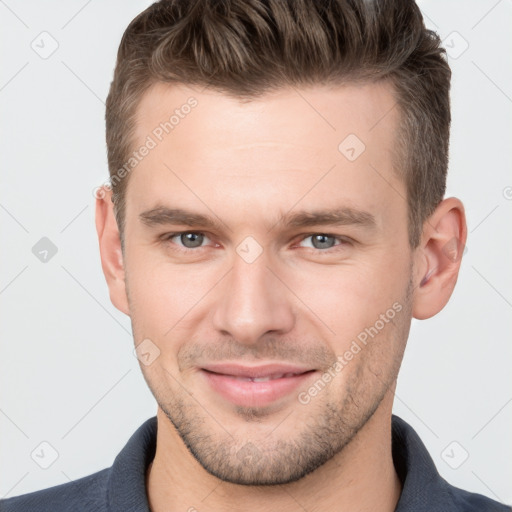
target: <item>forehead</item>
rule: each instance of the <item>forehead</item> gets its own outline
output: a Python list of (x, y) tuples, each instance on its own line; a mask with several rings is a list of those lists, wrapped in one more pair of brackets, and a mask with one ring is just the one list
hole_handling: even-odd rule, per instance
[[(312, 144), (323, 142), (325, 146), (334, 144), (348, 133), (353, 133), (365, 142), (371, 143), (377, 138), (394, 131), (398, 113), (395, 107), (396, 103), (393, 86), (388, 82), (382, 81), (377, 83), (355, 84), (340, 86), (313, 86), (306, 88), (286, 87), (250, 100), (234, 97), (220, 92), (198, 87), (191, 88), (183, 84), (171, 85), (158, 82), (148, 89), (142, 97), (137, 108), (137, 126), (135, 134), (136, 141), (141, 141), (153, 131), (157, 139), (162, 127), (164, 138), (171, 133), (178, 143), (184, 125), (209, 142), (215, 139), (222, 140), (223, 145), (287, 142), (293, 144), (302, 137), (310, 137)], [(168, 132), (162, 125), (167, 123)]]
[(182, 85), (156, 84), (147, 91), (138, 105), (134, 148), (152, 145), (131, 174), (126, 201), (139, 211), (170, 200), (182, 202), (179, 207), (190, 204), (204, 210), (204, 198), (216, 206), (217, 211), (239, 208), (238, 213), (245, 211), (250, 203), (253, 211), (263, 212), (268, 208), (289, 209), (300, 199), (305, 207), (310, 202), (322, 200), (325, 205), (339, 206), (339, 200), (350, 207), (364, 201), (366, 207), (389, 201), (403, 201), (404, 191), (393, 172), (395, 139), (398, 122), (398, 113), (392, 87), (389, 83), (379, 83), (330, 87), (284, 88), (249, 101), (244, 101), (215, 91)]

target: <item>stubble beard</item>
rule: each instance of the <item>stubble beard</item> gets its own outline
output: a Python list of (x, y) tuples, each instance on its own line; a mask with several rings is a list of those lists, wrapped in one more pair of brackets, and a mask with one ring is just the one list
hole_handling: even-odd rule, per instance
[[(297, 399), (295, 407), (281, 422), (269, 420), (272, 416), (269, 408), (238, 407), (234, 409), (233, 420), (244, 420), (247, 426), (247, 433), (243, 437), (231, 435), (229, 420), (222, 417), (213, 417), (206, 407), (182, 388), (162, 390), (152, 384), (148, 374), (144, 376), (160, 407), (191, 454), (207, 472), (223, 481), (250, 486), (267, 486), (287, 484), (301, 479), (341, 453), (373, 416), (396, 381), (410, 327), (412, 304), (412, 276), (402, 301), (403, 309), (391, 325), (386, 338), (380, 340), (380, 346), (368, 344), (357, 357), (362, 358), (358, 367), (347, 376), (342, 388), (338, 384), (337, 395), (329, 391), (335, 390), (336, 382), (342, 382), (343, 375), (333, 379), (329, 387), (325, 389), (307, 405), (301, 405)], [(379, 363), (378, 352), (390, 348), (382, 345), (393, 343), (394, 357), (384, 373)], [(261, 425), (268, 420), (268, 433), (261, 435)], [(256, 435), (251, 435), (251, 424), (259, 423)]]

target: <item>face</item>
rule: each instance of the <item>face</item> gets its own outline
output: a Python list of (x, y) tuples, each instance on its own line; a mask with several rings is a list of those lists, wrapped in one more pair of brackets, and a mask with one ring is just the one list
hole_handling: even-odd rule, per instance
[(408, 241), (406, 190), (392, 168), (398, 117), (391, 87), (385, 83), (332, 88), (284, 89), (246, 103), (215, 92), (158, 84), (144, 96), (139, 106), (135, 147), (151, 147), (130, 173), (127, 190), (124, 264), (129, 308), (136, 346), (142, 342), (147, 357), (140, 368), (159, 405), (193, 455), (208, 472), (224, 480), (244, 484), (280, 484), (297, 480), (326, 462), (346, 446), (392, 393), (410, 326), (413, 264)]

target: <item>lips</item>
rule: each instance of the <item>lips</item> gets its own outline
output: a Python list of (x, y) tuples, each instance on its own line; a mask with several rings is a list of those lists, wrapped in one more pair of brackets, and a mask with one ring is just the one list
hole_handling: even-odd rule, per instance
[(260, 377), (233, 376), (231, 375), (234, 379), (243, 381), (260, 382), (265, 382), (282, 378), (287, 378), (292, 377), (298, 375), (297, 373), (281, 373), (279, 374), (274, 374), (266, 376)]
[(312, 370), (311, 368), (288, 364), (278, 364), (272, 363), (256, 366), (246, 366), (238, 364), (228, 363), (221, 363), (204, 366), (202, 369), (215, 373), (237, 377), (258, 378), (265, 377), (280, 376), (288, 374), (301, 374)]
[(201, 369), (201, 373), (205, 378), (210, 387), (214, 392), (235, 405), (250, 407), (261, 407), (272, 403), (290, 396), (295, 390), (315, 373), (315, 369), (286, 364), (267, 364), (253, 367), (229, 363), (209, 365)]

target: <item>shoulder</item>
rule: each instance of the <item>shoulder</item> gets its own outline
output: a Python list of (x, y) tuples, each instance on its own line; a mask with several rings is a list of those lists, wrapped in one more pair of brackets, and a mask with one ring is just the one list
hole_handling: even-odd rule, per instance
[(147, 420), (130, 438), (127, 443), (115, 459), (112, 466), (90, 475), (71, 482), (8, 499), (0, 500), (0, 512), (83, 512), (87, 511), (104, 512), (115, 510), (121, 512), (132, 512), (149, 511), (145, 489), (145, 476), (147, 468), (155, 453), (156, 443), (157, 419), (154, 417)]
[(106, 511), (107, 495), (106, 497), (108, 479), (110, 474), (110, 467), (98, 472), (71, 482), (58, 485), (53, 487), (6, 499), (0, 501), (0, 512), (79, 512), (83, 510), (94, 510), (98, 512)]
[(473, 493), (453, 486), (440, 475), (426, 447), (412, 427), (397, 415), (392, 415), (392, 445), (393, 461), (398, 475), (402, 483), (402, 492), (395, 512), (512, 512), (512, 507), (509, 506), (477, 493)]
[(499, 502), (477, 493), (473, 493), (453, 486), (450, 484), (446, 483), (446, 489), (449, 494), (455, 510), (462, 512), (512, 512), (512, 507)]

